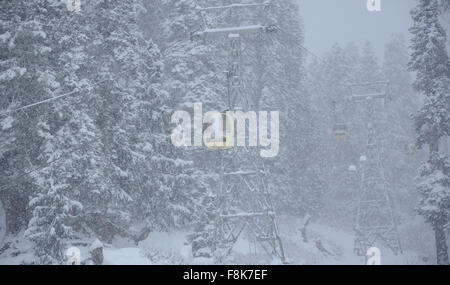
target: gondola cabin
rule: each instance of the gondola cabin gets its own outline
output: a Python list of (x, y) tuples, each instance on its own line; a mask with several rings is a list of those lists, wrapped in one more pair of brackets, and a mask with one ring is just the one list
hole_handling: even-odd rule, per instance
[(207, 148), (213, 150), (228, 150), (234, 148), (235, 143), (234, 136), (235, 131), (234, 128), (234, 119), (232, 115), (226, 111), (220, 113), (215, 117), (212, 118), (212, 124), (204, 124), (204, 134), (210, 133), (210, 135), (204, 135), (204, 143)]
[(336, 141), (340, 141), (345, 140), (348, 138), (348, 129), (346, 125), (344, 124), (335, 124), (333, 128), (333, 137)]

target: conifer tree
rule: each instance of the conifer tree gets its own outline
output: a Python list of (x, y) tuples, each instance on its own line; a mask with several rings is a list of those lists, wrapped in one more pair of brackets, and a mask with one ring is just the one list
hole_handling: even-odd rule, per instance
[(420, 175), (421, 179), (418, 189), (422, 195), (419, 207), (419, 211), (434, 228), (438, 264), (449, 264), (447, 241), (446, 240), (445, 225), (449, 219), (448, 210), (450, 206), (450, 191), (449, 182), (450, 178), (448, 169), (449, 159), (441, 154), (439, 148), (440, 140), (450, 135), (450, 62), (446, 47), (447, 36), (439, 21), (439, 4), (437, 0), (421, 0), (411, 13), (414, 23), (410, 31), (413, 36), (411, 47), (413, 51), (409, 65), (411, 70), (416, 72), (416, 79), (413, 84), (415, 89), (425, 97), (423, 105), (415, 117), (415, 125), (417, 136), (417, 146), (422, 147), (427, 145), (429, 149), (429, 160), (421, 169)]

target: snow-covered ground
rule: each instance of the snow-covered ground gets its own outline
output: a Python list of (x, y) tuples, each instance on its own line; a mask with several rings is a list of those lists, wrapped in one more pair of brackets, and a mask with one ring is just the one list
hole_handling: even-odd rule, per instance
[[(307, 229), (308, 242), (303, 242), (300, 231), (303, 219), (284, 216), (279, 218), (279, 226), (288, 263), (295, 265), (361, 265), (365, 263), (364, 257), (358, 257), (353, 252), (353, 246), (354, 236), (352, 232), (338, 229), (325, 225), (312, 222)], [(143, 241), (137, 246), (132, 242), (125, 239), (115, 239), (112, 244), (104, 245), (104, 265), (152, 265), (160, 264), (164, 265), (175, 264), (208, 264), (213, 261), (206, 259), (193, 259), (190, 248), (185, 241), (185, 236), (189, 233), (182, 231), (167, 233), (151, 233), (147, 239)], [(396, 256), (387, 249), (381, 248), (381, 263), (386, 265), (393, 264), (432, 264), (432, 250), (415, 246), (414, 240), (404, 242), (408, 247), (403, 254)], [(250, 242), (244, 235), (233, 248), (233, 255), (225, 262), (232, 264), (274, 264), (255, 242)], [(32, 244), (26, 241), (9, 236), (6, 240), (8, 248), (0, 251), (0, 264), (29, 264), (33, 262), (32, 249)], [(80, 247), (83, 262), (88, 256), (88, 248)], [(409, 225), (409, 228), (400, 228), (400, 231), (411, 232), (418, 230)], [(317, 244), (320, 240), (321, 245), (319, 250)], [(416, 237), (421, 238), (419, 232)], [(429, 239), (425, 235), (423, 239)]]
[[(355, 255), (353, 251), (354, 239), (354, 234), (351, 230), (347, 231), (316, 223), (311, 223), (307, 229), (308, 243), (303, 242), (300, 231), (302, 220), (291, 217), (283, 217), (278, 220), (284, 221), (280, 225), (280, 229), (288, 261), (292, 264), (325, 265), (365, 265), (365, 257), (359, 257)], [(430, 259), (426, 251), (420, 253), (408, 249), (404, 250), (403, 254), (396, 256), (389, 250), (380, 246), (381, 254), (381, 264), (388, 265), (413, 264), (426, 264)], [(319, 250), (315, 243), (320, 240), (326, 252)]]
[(25, 239), (21, 238), (23, 235), (23, 231), (16, 236), (6, 236), (4, 245), (0, 249), (0, 265), (9, 265), (32, 264), (33, 262), (33, 249), (32, 251), (33, 244)]
[(143, 252), (138, 248), (118, 248), (120, 249), (114, 248), (108, 248), (104, 250), (104, 264), (107, 265), (151, 265), (152, 263), (148, 258), (144, 256)]

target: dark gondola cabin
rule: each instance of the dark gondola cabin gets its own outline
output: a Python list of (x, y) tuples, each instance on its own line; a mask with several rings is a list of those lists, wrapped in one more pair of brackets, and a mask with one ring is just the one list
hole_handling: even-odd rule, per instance
[(345, 140), (348, 138), (348, 130), (347, 125), (343, 124), (335, 124), (333, 128), (333, 138), (338, 141)]

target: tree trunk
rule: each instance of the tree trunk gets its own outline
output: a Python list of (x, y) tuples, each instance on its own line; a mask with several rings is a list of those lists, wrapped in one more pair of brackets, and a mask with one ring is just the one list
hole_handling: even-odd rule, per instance
[(439, 265), (449, 265), (450, 263), (449, 262), (448, 249), (446, 241), (446, 235), (445, 231), (444, 224), (439, 222), (435, 226), (434, 224), (435, 239), (436, 243), (437, 263)]
[[(446, 243), (445, 222), (441, 221), (438, 221), (434, 223), (433, 227), (435, 234), (436, 251), (437, 263), (439, 265), (449, 265), (448, 248)], [(437, 135), (434, 135), (430, 140), (429, 145), (430, 153), (430, 157), (431, 157), (439, 152), (439, 140)]]
[(3, 245), (3, 241), (6, 235), (7, 230), (6, 213), (6, 212), (0, 199), (0, 249), (1, 249)]
[(307, 231), (307, 227), (312, 217), (310, 215), (306, 215), (303, 220), (302, 227), (300, 228), (302, 236), (303, 241), (304, 243), (308, 243)]
[(428, 143), (429, 144), (430, 156), (431, 157), (434, 153), (438, 153), (439, 151), (439, 145), (440, 139), (439, 141), (438, 131), (434, 130), (436, 131), (433, 131)]

